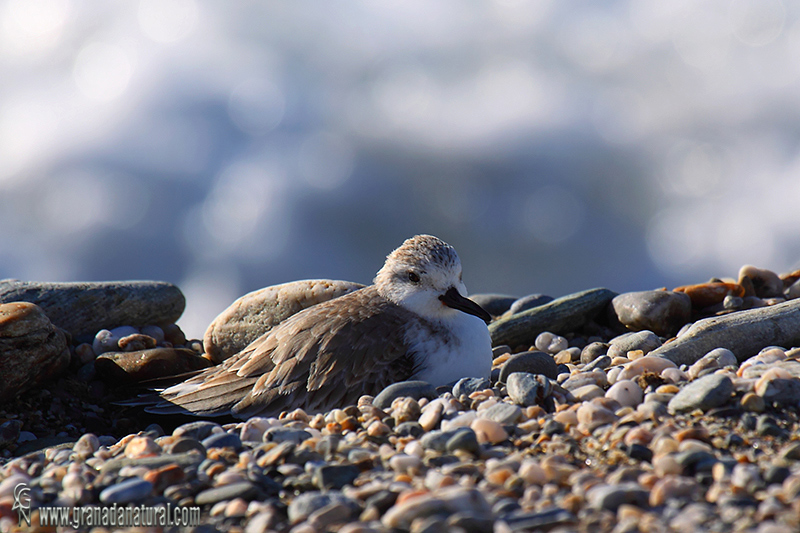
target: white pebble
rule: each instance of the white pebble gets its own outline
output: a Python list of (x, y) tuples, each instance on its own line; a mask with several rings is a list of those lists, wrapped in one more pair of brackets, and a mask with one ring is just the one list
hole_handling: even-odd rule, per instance
[(608, 398), (615, 400), (623, 406), (635, 407), (641, 403), (643, 398), (643, 391), (637, 383), (631, 380), (620, 380), (610, 387), (608, 391), (604, 395)]

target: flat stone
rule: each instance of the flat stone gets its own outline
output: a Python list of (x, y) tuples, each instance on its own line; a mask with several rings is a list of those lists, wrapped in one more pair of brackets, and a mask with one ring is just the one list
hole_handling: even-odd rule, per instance
[(418, 400), (422, 398), (433, 399), (437, 397), (436, 389), (430, 383), (423, 381), (415, 381), (406, 381), (398, 382), (388, 386), (375, 397), (373, 401), (373, 405), (381, 409), (385, 409), (391, 406), (394, 399), (401, 397), (409, 397)]
[(176, 437), (189, 437), (194, 438), (200, 441), (208, 437), (213, 433), (222, 433), (224, 431), (220, 425), (214, 422), (203, 420), (198, 420), (181, 425), (174, 430), (172, 434)]
[(299, 444), (312, 437), (310, 433), (304, 429), (281, 427), (273, 427), (268, 429), (264, 434), (263, 439), (266, 442), (275, 442), (279, 443), (290, 442), (294, 444)]
[(552, 379), (556, 379), (558, 372), (558, 368), (552, 356), (540, 351), (529, 351), (512, 355), (509, 359), (504, 362), (500, 368), (499, 382), (505, 383), (509, 375), (515, 372), (527, 372), (533, 374), (540, 374)]
[(478, 413), (478, 417), (490, 419), (503, 425), (508, 425), (516, 423), (519, 419), (521, 417), (522, 411), (519, 406), (506, 403), (498, 403)]
[(517, 513), (503, 518), (504, 522), (509, 525), (512, 531), (549, 531), (561, 526), (571, 526), (578, 523), (577, 517), (565, 509), (559, 508), (555, 508), (540, 512), (527, 512)]
[(250, 499), (257, 495), (258, 489), (256, 485), (249, 481), (241, 481), (207, 489), (199, 493), (195, 497), (195, 503), (198, 505), (204, 505), (213, 504), (222, 501), (228, 501), (237, 498)]
[(408, 498), (390, 508), (381, 519), (382, 524), (388, 528), (395, 528), (405, 530), (410, 530), (412, 522), (438, 514), (450, 515), (461, 512), (468, 512), (478, 517), (491, 517), (491, 507), (482, 493), (474, 488), (466, 488), (458, 486), (449, 486), (432, 493)]
[(98, 375), (105, 381), (111, 383), (135, 383), (147, 380), (177, 375), (203, 369), (213, 365), (209, 360), (188, 349), (178, 348), (159, 347), (139, 351), (121, 352), (106, 352), (96, 358), (94, 364)]
[(322, 490), (339, 490), (348, 485), (352, 485), (360, 473), (360, 468), (354, 465), (325, 465), (315, 469), (312, 478), (312, 483), (318, 488)]
[(152, 494), (153, 490), (153, 484), (138, 477), (130, 478), (108, 487), (101, 492), (99, 496), (100, 501), (107, 504), (115, 503), (120, 504), (139, 502)]
[(447, 440), (446, 449), (449, 452), (454, 452), (458, 450), (465, 451), (477, 456), (482, 451), (475, 431), (469, 428), (458, 428), (452, 436)]
[(694, 379), (704, 372), (728, 366), (737, 366), (738, 362), (735, 355), (729, 350), (725, 348), (716, 348), (706, 354), (687, 369), (687, 374), (690, 379)]
[(597, 288), (577, 293), (558, 298), (546, 304), (492, 322), (489, 326), (493, 346), (504, 344), (512, 346), (533, 345), (537, 336), (545, 330), (557, 334), (563, 334), (579, 329), (605, 309), (609, 302), (616, 296), (615, 292), (602, 288)]
[(728, 348), (740, 362), (758, 353), (764, 348), (770, 346), (797, 346), (800, 342), (800, 298), (770, 306), (740, 311), (721, 316), (711, 317), (697, 321), (675, 340), (666, 344), (655, 350), (650, 354), (666, 358), (678, 364), (690, 365), (715, 348)]
[[(28, 302), (0, 303), (0, 401), (9, 400), (61, 373), (67, 369), (70, 361), (70, 355), (65, 334), (52, 324), (41, 308)], [(4, 283), (0, 282), (0, 294)]]
[(661, 336), (672, 336), (685, 324), (691, 319), (691, 298), (684, 293), (671, 291), (652, 290), (644, 291), (623, 293), (613, 298), (610, 308), (620, 323), (632, 331), (649, 330)]
[(670, 401), (668, 405), (669, 412), (673, 414), (700, 409), (705, 411), (723, 405), (729, 401), (734, 389), (732, 380), (728, 376), (719, 374), (711, 374), (702, 377), (690, 383), (681, 389)]
[(213, 434), (203, 440), (202, 444), (205, 449), (218, 448), (231, 448), (235, 451), (238, 451), (242, 449), (242, 443), (238, 434), (225, 432), (223, 433), (219, 433)]
[(553, 297), (541, 294), (531, 294), (515, 300), (508, 310), (508, 313), (513, 314), (519, 313), (545, 304), (553, 301)]
[(205, 332), (204, 339), (205, 352), (213, 361), (218, 363), (239, 352), (256, 339), (293, 314), (317, 304), (330, 300), (362, 288), (361, 284), (346, 281), (318, 279), (297, 281), (268, 287), (246, 294), (235, 301), (214, 319)]
[(485, 293), (483, 294), (474, 294), (469, 296), (470, 299), (479, 305), (488, 312), (491, 316), (499, 316), (508, 311), (511, 306), (519, 297), (509, 295), (489, 293)]
[(185, 307), (185, 299), (179, 288), (167, 282), (148, 281), (81, 282), (67, 283), (29, 282), (8, 279), (0, 281), (0, 302), (25, 301), (38, 305), (54, 325), (69, 332), (73, 337), (93, 335), (98, 331), (125, 325), (137, 327), (155, 324), (169, 324), (177, 322)]
[(100, 469), (102, 473), (116, 472), (127, 466), (136, 467), (145, 467), (149, 469), (157, 469), (171, 464), (175, 464), (183, 468), (197, 467), (206, 457), (193, 451), (188, 453), (166, 454), (158, 456), (146, 457), (132, 459), (123, 457), (109, 460), (104, 463)]
[(600, 510), (605, 510), (616, 512), (619, 507), (624, 504), (631, 505), (642, 508), (648, 507), (649, 503), (649, 491), (644, 488), (636, 482), (625, 482), (617, 484), (603, 484), (592, 487), (587, 494), (587, 501), (590, 507)]

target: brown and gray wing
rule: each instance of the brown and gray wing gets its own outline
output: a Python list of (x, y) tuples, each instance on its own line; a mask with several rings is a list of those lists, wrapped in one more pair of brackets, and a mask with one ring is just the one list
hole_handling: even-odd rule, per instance
[(269, 363), (262, 358), (251, 358), (236, 371), (241, 378), (259, 377), (252, 389), (232, 410), (235, 416), (242, 418), (273, 415), (285, 410), (301, 407), (311, 413), (356, 403), (360, 395), (377, 393), (391, 383), (407, 379), (414, 374), (415, 355), (409, 352), (405, 343), (404, 332), (414, 318), (409, 312), (379, 297), (371, 287), (312, 308), (314, 313), (297, 315), (274, 330), (264, 344), (270, 354)]

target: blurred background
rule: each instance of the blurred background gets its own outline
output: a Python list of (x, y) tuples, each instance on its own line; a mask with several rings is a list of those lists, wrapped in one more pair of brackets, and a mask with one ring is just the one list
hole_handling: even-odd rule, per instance
[(49, 281), (153, 279), (177, 283), (187, 296), (187, 310), (180, 323), (190, 337), (200, 337), (208, 323), (236, 297), (264, 286), (304, 278), (336, 278), (369, 283), (387, 253), (416, 232), (433, 233), (457, 247), (470, 291), (561, 295), (598, 286), (624, 291), (676, 286), (735, 274), (746, 262), (781, 273), (800, 267), (800, 5), (778, 0), (568, 2), (552, 0), (502, 0), (478, 2), (408, 0), (317, 2), (220, 2), (193, 0), (7, 0), (0, 2), (0, 278)]

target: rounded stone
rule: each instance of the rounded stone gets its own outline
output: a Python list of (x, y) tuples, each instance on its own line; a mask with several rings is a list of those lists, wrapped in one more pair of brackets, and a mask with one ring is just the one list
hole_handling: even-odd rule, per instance
[(120, 504), (124, 504), (141, 501), (151, 495), (153, 491), (153, 485), (149, 482), (137, 477), (133, 477), (119, 482), (106, 488), (100, 493), (99, 498), (101, 502), (109, 504), (115, 503)]
[(239, 451), (242, 447), (242, 443), (238, 434), (225, 432), (223, 433), (219, 433), (213, 434), (203, 440), (202, 445), (206, 450), (214, 448), (231, 448), (235, 451)]
[(556, 379), (558, 372), (557, 366), (552, 356), (540, 351), (529, 351), (512, 355), (508, 360), (503, 363), (500, 369), (499, 381), (505, 383), (509, 375), (515, 372), (527, 372), (533, 374), (540, 374), (552, 379)]
[(394, 400), (401, 397), (409, 397), (418, 400), (422, 398), (434, 399), (438, 396), (435, 389), (430, 383), (423, 381), (415, 381), (404, 381), (392, 384), (382, 390), (373, 400), (373, 405), (381, 409), (385, 409), (389, 408)]
[(499, 316), (506, 312), (518, 298), (518, 297), (501, 294), (495, 294), (474, 294), (469, 296), (470, 299), (479, 305), (488, 312), (491, 316)]
[(455, 398), (459, 398), (463, 395), (469, 395), (475, 392), (491, 388), (491, 383), (487, 378), (465, 377), (456, 382), (452, 390), (453, 395)]
[(523, 406), (535, 405), (549, 396), (552, 390), (552, 386), (546, 377), (525, 372), (514, 372), (509, 375), (506, 381), (508, 396), (517, 404)]
[(223, 501), (228, 501), (237, 498), (249, 499), (255, 496), (258, 491), (256, 485), (249, 481), (240, 481), (219, 486), (207, 489), (199, 493), (195, 497), (195, 503), (198, 505), (205, 505), (214, 504)]
[(649, 330), (661, 336), (672, 336), (686, 323), (691, 319), (691, 299), (685, 293), (660, 290), (651, 290), (649, 291), (629, 292), (618, 295), (612, 301), (611, 308), (619, 321), (629, 329), (634, 331)]
[(508, 314), (516, 314), (545, 304), (554, 301), (552, 297), (546, 295), (535, 293), (520, 298), (513, 302), (508, 309)]
[(635, 407), (641, 403), (643, 398), (643, 392), (640, 386), (635, 382), (631, 380), (619, 380), (605, 392), (605, 397), (617, 401), (620, 405), (625, 406)]
[(607, 355), (613, 358), (619, 356), (626, 357), (629, 351), (641, 350), (645, 355), (661, 346), (661, 341), (657, 335), (651, 331), (647, 330), (634, 332), (621, 335), (609, 341), (609, 348)]
[(580, 359), (581, 363), (586, 364), (590, 363), (596, 359), (607, 354), (610, 345), (606, 343), (596, 341), (589, 344), (582, 349)]
[(723, 405), (729, 401), (734, 389), (733, 382), (728, 376), (720, 374), (710, 374), (696, 380), (683, 387), (670, 401), (668, 405), (669, 412), (673, 414), (700, 409), (705, 411)]

